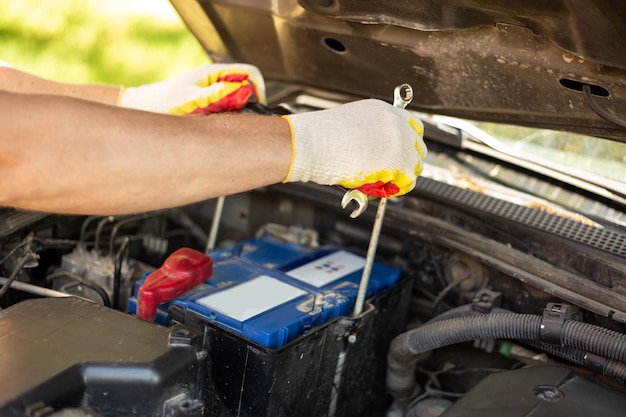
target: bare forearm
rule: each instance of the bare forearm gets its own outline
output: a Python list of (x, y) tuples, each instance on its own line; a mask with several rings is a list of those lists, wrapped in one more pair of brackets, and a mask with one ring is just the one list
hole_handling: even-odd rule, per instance
[(74, 97), (106, 104), (115, 105), (119, 94), (119, 88), (111, 86), (94, 84), (79, 84), (63, 83), (45, 79), (8, 67), (0, 67), (0, 90), (25, 94), (47, 94)]
[(291, 158), (291, 139), (287, 123), (281, 118), (240, 114), (229, 114), (198, 117), (179, 117), (123, 109), (62, 97), (0, 94), (0, 125), (5, 127), (0, 134), (0, 191), (0, 204), (35, 210), (66, 213), (112, 214), (136, 212), (176, 206), (224, 194), (235, 193), (284, 180)]

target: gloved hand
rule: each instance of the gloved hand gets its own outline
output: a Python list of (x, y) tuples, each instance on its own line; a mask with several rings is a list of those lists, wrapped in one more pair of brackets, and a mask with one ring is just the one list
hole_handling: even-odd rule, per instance
[(265, 86), (263, 78), (257, 67), (245, 64), (207, 64), (168, 80), (136, 87), (122, 88), (118, 98), (118, 106), (123, 107), (176, 115), (213, 113), (227, 111), (238, 110), (245, 106), (249, 99), (253, 97), (261, 103), (265, 104)]
[(386, 198), (405, 194), (414, 188), (417, 176), (421, 173), (423, 161), (427, 153), (427, 149), (423, 141), (423, 124), (409, 112), (379, 100), (368, 99), (347, 104), (331, 109), (284, 116), (290, 123), (292, 138), (292, 159), (288, 175), (284, 182), (309, 181), (327, 185), (337, 184), (350, 189), (356, 188), (367, 194)]

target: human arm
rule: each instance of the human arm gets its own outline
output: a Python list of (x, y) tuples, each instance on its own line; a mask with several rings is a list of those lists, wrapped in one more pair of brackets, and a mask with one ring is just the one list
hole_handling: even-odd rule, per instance
[(178, 115), (214, 113), (241, 109), (252, 98), (262, 103), (265, 103), (265, 87), (262, 75), (256, 67), (246, 64), (206, 64), (166, 80), (135, 87), (117, 87), (95, 84), (79, 84), (58, 82), (46, 79), (9, 67), (0, 67), (0, 90), (26, 94), (44, 94), (68, 96), (106, 104), (141, 110)]
[(0, 66), (0, 90), (25, 94), (38, 94), (59, 95), (80, 98), (91, 101), (112, 105), (116, 105), (120, 91), (120, 87), (96, 84), (76, 84), (59, 82), (39, 77), (35, 75), (7, 66)]
[(225, 194), (235, 193), (278, 182), (286, 177), (291, 158), (290, 134), (287, 122), (282, 118), (244, 114), (219, 114), (204, 116), (179, 117), (113, 107), (65, 97), (36, 95), (27, 96), (0, 92), (0, 183), (0, 205), (58, 213), (103, 214), (130, 213), (176, 206)]
[(173, 207), (222, 195), (231, 194), (282, 181), (310, 181), (328, 185), (339, 184), (352, 188), (374, 184), (373, 190), (386, 192), (385, 197), (401, 195), (411, 190), (421, 169), (426, 150), (421, 137), (421, 125), (406, 111), (376, 100), (364, 100), (332, 109), (281, 117), (234, 113), (181, 117), (119, 108), (67, 97), (0, 93), (0, 193), (0, 205), (50, 212), (89, 214), (121, 214)]

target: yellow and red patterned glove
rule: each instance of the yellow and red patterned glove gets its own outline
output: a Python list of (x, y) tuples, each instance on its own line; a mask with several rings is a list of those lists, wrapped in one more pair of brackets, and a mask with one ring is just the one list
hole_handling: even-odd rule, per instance
[(207, 64), (170, 79), (156, 83), (135, 87), (121, 88), (117, 103), (121, 107), (177, 115), (215, 113), (219, 112), (241, 110), (251, 97), (261, 103), (265, 103), (265, 86), (263, 78), (259, 70), (254, 66), (246, 64)]
[(292, 136), (292, 159), (288, 175), (284, 182), (309, 181), (327, 185), (339, 185), (351, 189), (356, 188), (366, 194), (385, 198), (403, 195), (413, 189), (418, 175), (422, 172), (423, 162), (428, 152), (423, 140), (423, 124), (408, 111), (391, 105), (380, 100), (368, 99), (347, 104), (331, 109), (284, 116), (289, 122)]

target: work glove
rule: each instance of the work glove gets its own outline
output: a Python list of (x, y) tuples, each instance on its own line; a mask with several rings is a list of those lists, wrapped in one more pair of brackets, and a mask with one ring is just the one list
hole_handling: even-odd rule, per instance
[(339, 185), (351, 189), (355, 188), (366, 194), (385, 198), (403, 195), (414, 188), (417, 176), (421, 173), (427, 149), (423, 141), (423, 124), (409, 112), (379, 100), (368, 99), (347, 104), (331, 109), (284, 116), (290, 123), (292, 142), (292, 158), (289, 172), (284, 182), (307, 181), (328, 185)]
[(118, 106), (123, 107), (174, 115), (201, 114), (240, 110), (251, 99), (265, 104), (265, 87), (263, 78), (257, 67), (245, 64), (207, 64), (170, 79), (156, 83), (135, 87), (122, 88), (118, 97)]

